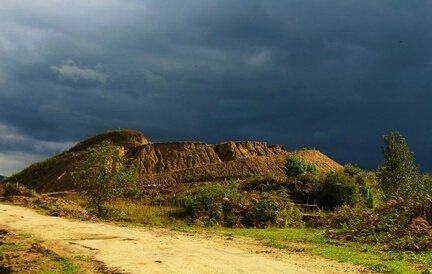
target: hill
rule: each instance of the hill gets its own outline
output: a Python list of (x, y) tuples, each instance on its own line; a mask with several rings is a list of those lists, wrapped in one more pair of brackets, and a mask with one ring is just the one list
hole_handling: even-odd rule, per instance
[(236, 142), (227, 142), (215, 145), (199, 142), (175, 142), (153, 143), (148, 140), (139, 132), (127, 130), (118, 130), (103, 133), (81, 142), (69, 150), (45, 161), (33, 164), (19, 173), (7, 179), (9, 181), (18, 181), (41, 192), (69, 190), (73, 188), (70, 174), (79, 158), (76, 153), (105, 140), (109, 140), (114, 144), (125, 151), (127, 156), (132, 158), (136, 163), (139, 171), (141, 182), (141, 188), (162, 187), (167, 187), (182, 183), (218, 180), (228, 178), (244, 178), (259, 175), (283, 176), (283, 166), (288, 155), (294, 155), (316, 165), (320, 171), (327, 172), (339, 170), (343, 167), (317, 150), (301, 150), (289, 152), (279, 145), (273, 145), (269, 146), (263, 142), (248, 141)]
[(0, 175), (0, 181), (2, 181), (5, 177), (5, 176)]

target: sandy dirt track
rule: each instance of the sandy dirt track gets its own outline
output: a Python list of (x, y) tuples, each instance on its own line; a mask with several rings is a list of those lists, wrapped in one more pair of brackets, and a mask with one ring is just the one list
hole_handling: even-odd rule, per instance
[(35, 238), (43, 240), (48, 247), (66, 252), (71, 255), (82, 255), (89, 256), (103, 263), (108, 267), (118, 269), (126, 273), (293, 273), (297, 274), (308, 273), (369, 273), (362, 268), (348, 264), (340, 263), (301, 253), (290, 253), (265, 247), (250, 239), (231, 239), (220, 236), (212, 236), (185, 234), (162, 229), (153, 229), (129, 227), (123, 227), (107, 224), (76, 221), (57, 217), (52, 217), (41, 215), (30, 209), (17, 206), (0, 204), (0, 225), (13, 231), (30, 234)]

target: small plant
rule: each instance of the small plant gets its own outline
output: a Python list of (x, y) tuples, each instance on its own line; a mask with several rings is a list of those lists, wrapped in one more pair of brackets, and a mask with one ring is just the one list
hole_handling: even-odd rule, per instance
[(315, 165), (307, 162), (294, 156), (289, 156), (287, 159), (285, 166), (285, 174), (289, 177), (295, 177), (304, 174), (311, 173), (309, 174), (314, 174), (318, 173), (318, 171)]

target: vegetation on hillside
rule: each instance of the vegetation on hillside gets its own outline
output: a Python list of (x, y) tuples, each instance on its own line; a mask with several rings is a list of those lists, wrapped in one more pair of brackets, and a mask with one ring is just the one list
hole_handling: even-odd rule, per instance
[(318, 171), (317, 167), (313, 164), (309, 163), (302, 159), (298, 158), (294, 156), (289, 156), (286, 161), (285, 168), (285, 174), (289, 177), (293, 177), (305, 174), (314, 174), (318, 173)]

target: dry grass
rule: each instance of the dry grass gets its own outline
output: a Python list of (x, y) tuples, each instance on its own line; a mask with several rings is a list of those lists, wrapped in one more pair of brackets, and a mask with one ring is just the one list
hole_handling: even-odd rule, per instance
[[(128, 222), (138, 224), (157, 226), (181, 226), (186, 224), (184, 220), (175, 217), (181, 212), (180, 202), (170, 202), (172, 201), (157, 202), (146, 199), (139, 200), (135, 199), (116, 199), (107, 204), (108, 213), (107, 218), (112, 220)], [(84, 207), (88, 207), (88, 203), (86, 197), (78, 193), (68, 192), (60, 196), (64, 199), (70, 200)]]
[(161, 225), (165, 226), (178, 225), (183, 225), (184, 221), (179, 219), (174, 216), (180, 212), (180, 207), (171, 204), (155, 203), (151, 203), (147, 201), (132, 200), (126, 199), (119, 199), (109, 204), (109, 207), (120, 213), (118, 217), (116, 217), (124, 221), (128, 222), (160, 226)]

